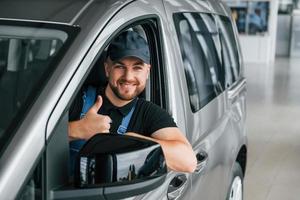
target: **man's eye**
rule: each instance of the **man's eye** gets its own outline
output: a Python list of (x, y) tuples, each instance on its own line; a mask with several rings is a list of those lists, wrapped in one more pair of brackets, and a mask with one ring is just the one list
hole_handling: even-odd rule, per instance
[(143, 66), (139, 65), (136, 65), (132, 68), (137, 71), (144, 69), (143, 68)]
[(113, 67), (120, 69), (122, 69), (126, 67), (123, 65), (116, 65)]

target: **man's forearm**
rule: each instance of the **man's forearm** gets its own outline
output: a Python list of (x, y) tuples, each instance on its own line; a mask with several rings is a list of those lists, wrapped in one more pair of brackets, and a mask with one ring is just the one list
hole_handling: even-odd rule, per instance
[(175, 171), (187, 172), (191, 173), (194, 172), (197, 163), (195, 155), (189, 143), (183, 142), (184, 141), (170, 140), (165, 140), (148, 137), (138, 134), (130, 132), (125, 135), (128, 135), (142, 138), (154, 141), (160, 144), (163, 150), (168, 168)]

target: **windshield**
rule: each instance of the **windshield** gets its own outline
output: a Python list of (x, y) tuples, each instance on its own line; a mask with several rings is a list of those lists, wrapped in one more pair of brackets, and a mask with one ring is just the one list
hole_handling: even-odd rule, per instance
[(65, 25), (58, 25), (27, 22), (0, 21), (0, 152), (13, 134), (20, 123), (25, 116), (30, 107), (55, 68), (64, 51), (69, 44), (77, 29), (73, 30), (74, 27), (70, 27)]

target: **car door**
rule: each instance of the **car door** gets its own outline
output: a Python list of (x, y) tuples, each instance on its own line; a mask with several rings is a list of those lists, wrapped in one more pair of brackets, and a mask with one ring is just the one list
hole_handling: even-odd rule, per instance
[[(230, 17), (226, 16), (216, 15), (216, 21), (219, 28), (219, 33), (222, 49), (222, 56), (223, 64), (225, 71), (225, 81), (227, 98), (226, 99), (228, 106), (228, 112), (232, 128), (231, 133), (231, 154), (233, 155), (227, 157), (226, 162), (231, 166), (234, 162), (238, 162), (242, 169), (245, 176), (246, 163), (247, 157), (247, 140), (245, 128), (246, 114), (246, 80), (244, 76), (244, 69), (237, 36), (237, 32), (236, 27)], [(226, 178), (226, 183), (230, 183), (231, 174), (231, 170), (229, 167)]]
[[(168, 63), (164, 60), (166, 46), (167, 42), (164, 41), (165, 37), (169, 37), (164, 35), (166, 23), (165, 18), (165, 14), (162, 2), (159, 0), (153, 1), (135, 1), (127, 4), (110, 18), (102, 29), (94, 33), (93, 37), (97, 35), (94, 42), (88, 47), (88, 51), (84, 52), (85, 56), (80, 63), (77, 70), (74, 74), (52, 113), (47, 128), (47, 138), (49, 146), (52, 144), (56, 147), (52, 148), (54, 153), (58, 147), (54, 145), (58, 142), (51, 142), (63, 137), (62, 134), (57, 127), (61, 127), (62, 130), (66, 130), (65, 125), (68, 115), (64, 111), (68, 110), (76, 94), (94, 72), (93, 67), (97, 65), (102, 53), (104, 53), (107, 45), (112, 38), (125, 29), (132, 29), (138, 31), (145, 36), (150, 45), (151, 57), (151, 74), (150, 81), (147, 86), (146, 91), (143, 97), (153, 102), (166, 109), (171, 113), (168, 99), (171, 98), (168, 92), (168, 87), (173, 87), (169, 81), (167, 74), (170, 74)], [(142, 199), (167, 199), (167, 193), (169, 188), (175, 188), (175, 192), (179, 190), (182, 194), (186, 191), (184, 189), (189, 187), (188, 175), (170, 171), (167, 176), (165, 182), (158, 188), (145, 194), (142, 194), (135, 198)], [(48, 162), (48, 168), (52, 172), (47, 172), (47, 176), (55, 176), (52, 174), (62, 174), (62, 172), (50, 167), (61, 163), (55, 156), (51, 156), (52, 150), (48, 150), (49, 153), (48, 158), (52, 158)], [(53, 195), (53, 189), (59, 182), (62, 183), (58, 175), (47, 183), (47, 197), (51, 199)], [(182, 184), (178, 189), (174, 181), (182, 180)], [(185, 123), (180, 120), (179, 126)], [(62, 150), (65, 145), (61, 144)], [(83, 27), (82, 33), (86, 31)], [(175, 113), (178, 114), (177, 110)], [(56, 135), (61, 135), (56, 137)]]
[[(176, 92), (180, 88), (180, 84), (173, 77), (181, 78), (173, 64), (172, 60), (174, 56), (172, 44), (170, 42), (170, 33), (167, 24), (165, 11), (161, 0), (146, 1), (136, 1), (127, 6), (116, 15), (111, 20), (107, 26), (111, 32), (115, 32), (110, 28), (115, 26), (114, 30), (120, 31), (120, 27), (126, 27), (130, 24), (136, 24), (137, 20), (142, 21), (152, 20), (153, 25), (144, 28), (151, 51), (151, 69), (150, 82), (147, 87), (145, 97), (168, 111), (173, 117), (181, 130), (185, 130), (185, 123), (180, 113), (183, 113), (183, 103), (180, 94)], [(189, 199), (188, 187), (190, 189), (191, 179), (191, 174), (169, 171), (166, 178), (165, 182), (158, 188), (145, 194), (140, 195), (135, 199), (174, 199), (178, 197), (177, 194), (183, 195), (185, 199)]]
[(185, 77), (182, 79), (184, 90), (183, 96), (187, 105), (185, 109), (186, 133), (193, 146), (199, 162), (198, 169), (193, 175), (192, 182), (191, 199), (225, 199), (227, 194), (228, 187), (227, 178), (232, 165), (231, 161), (235, 160), (235, 155), (231, 152), (231, 148), (237, 144), (237, 141), (230, 143), (230, 138), (232, 130), (232, 126), (228, 112), (230, 108), (227, 103), (227, 94), (225, 84), (225, 70), (222, 58), (222, 48), (220, 40), (219, 33), (213, 9), (207, 3), (202, 1), (184, 2), (165, 1), (165, 5), (171, 30), (177, 34), (174, 37), (174, 43), (179, 53), (177, 57), (182, 59), (177, 60), (177, 65), (183, 68)]

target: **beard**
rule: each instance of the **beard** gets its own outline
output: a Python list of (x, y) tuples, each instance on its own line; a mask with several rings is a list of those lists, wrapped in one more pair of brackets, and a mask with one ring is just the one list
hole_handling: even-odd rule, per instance
[[(135, 88), (134, 92), (129, 93), (125, 91), (124, 93), (121, 93), (117, 86), (115, 86), (110, 82), (109, 81), (109, 85), (111, 89), (115, 95), (116, 96), (120, 99), (123, 100), (128, 101), (132, 100), (138, 96), (144, 89), (144, 87), (142, 86), (138, 86), (140, 85), (139, 83), (135, 83), (136, 87), (136, 90)], [(123, 80), (117, 81), (120, 83), (118, 84), (123, 84), (127, 82)]]

